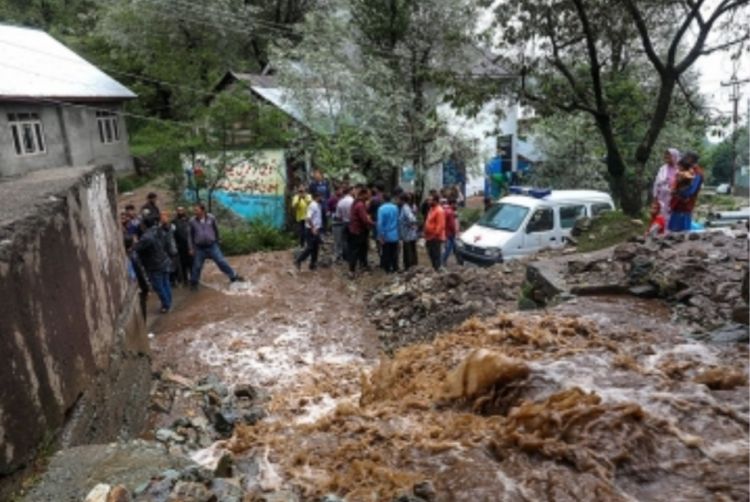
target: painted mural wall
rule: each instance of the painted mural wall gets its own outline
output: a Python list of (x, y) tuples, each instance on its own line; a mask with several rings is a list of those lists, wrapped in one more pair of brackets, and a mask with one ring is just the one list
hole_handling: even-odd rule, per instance
[[(218, 188), (214, 193), (214, 199), (242, 218), (249, 220), (261, 220), (278, 228), (284, 226), (285, 212), (284, 196), (286, 184), (286, 173), (285, 152), (281, 149), (268, 149), (256, 152), (250, 155), (244, 152), (233, 152), (228, 155), (226, 175), (219, 183)], [(190, 189), (196, 182), (199, 187), (204, 186), (206, 178), (210, 179), (215, 174), (217, 167), (221, 165), (221, 155), (201, 153), (196, 155), (194, 164), (191, 158), (184, 156), (183, 161), (188, 179), (189, 193), (194, 194)], [(205, 190), (200, 190), (201, 198), (205, 200)]]

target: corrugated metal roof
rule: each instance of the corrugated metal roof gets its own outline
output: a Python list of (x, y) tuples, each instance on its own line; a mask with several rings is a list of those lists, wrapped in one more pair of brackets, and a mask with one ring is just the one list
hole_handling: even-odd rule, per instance
[(137, 97), (133, 92), (106, 74), (45, 32), (39, 30), (0, 24), (0, 94), (0, 98), (95, 99), (131, 99)]

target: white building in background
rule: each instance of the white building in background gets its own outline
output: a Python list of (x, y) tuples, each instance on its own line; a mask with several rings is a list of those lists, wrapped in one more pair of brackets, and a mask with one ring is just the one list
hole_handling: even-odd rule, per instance
[(45, 32), (39, 30), (0, 24), (0, 127), (0, 176), (20, 175), (33, 170), (67, 166), (110, 165), (119, 170), (132, 169), (133, 162), (129, 150), (126, 126), (120, 115), (124, 101), (136, 98), (135, 94)]

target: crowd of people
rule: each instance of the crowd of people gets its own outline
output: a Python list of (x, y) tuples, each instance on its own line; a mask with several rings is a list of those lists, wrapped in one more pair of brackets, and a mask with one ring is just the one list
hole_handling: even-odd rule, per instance
[(664, 164), (660, 167), (653, 185), (652, 195), (651, 216), (648, 233), (654, 235), (664, 234), (668, 232), (690, 231), (693, 225), (692, 213), (704, 181), (704, 172), (698, 163), (699, 157), (695, 152), (688, 152), (682, 153), (677, 149), (671, 148), (664, 152)]
[(300, 185), (291, 201), (291, 208), (296, 222), (301, 252), (296, 255), (294, 262), (298, 270), (308, 259), (310, 271), (316, 269), (322, 237), (329, 229), (332, 234), (334, 261), (348, 263), (350, 277), (355, 278), (358, 272), (370, 270), (368, 256), (372, 246), (379, 256), (379, 265), (387, 274), (418, 265), (417, 242), (421, 235), (425, 241), (431, 265), (436, 271), (445, 266), (453, 253), (460, 264), (460, 256), (456, 253), (455, 240), (459, 232), (458, 206), (461, 192), (456, 188), (446, 189), (441, 194), (433, 190), (419, 208), (413, 195), (397, 188), (392, 194), (385, 191), (381, 185), (342, 184), (333, 190), (317, 169), (309, 186)]
[(129, 258), (128, 265), (129, 277), (138, 283), (142, 313), (145, 320), (147, 309), (147, 298), (150, 291), (154, 291), (160, 300), (160, 313), (168, 313), (172, 307), (172, 288), (180, 284), (194, 290), (198, 287), (204, 263), (208, 259), (212, 260), (232, 283), (244, 280), (226, 261), (219, 246), (219, 230), (215, 217), (207, 212), (204, 204), (198, 203), (193, 207), (194, 215), (189, 217), (184, 207), (177, 207), (175, 217), (170, 219), (169, 214), (158, 207), (156, 193), (149, 193), (145, 204), (137, 211), (133, 204), (128, 204), (120, 215), (125, 247)]

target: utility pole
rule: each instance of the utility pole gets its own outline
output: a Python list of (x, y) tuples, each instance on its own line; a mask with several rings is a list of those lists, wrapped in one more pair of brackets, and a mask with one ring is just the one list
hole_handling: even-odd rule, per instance
[(729, 82), (721, 82), (721, 87), (726, 87), (731, 86), (732, 89), (730, 99), (733, 103), (733, 111), (732, 150), (732, 166), (730, 183), (730, 193), (734, 194), (734, 186), (738, 168), (737, 143), (738, 137), (739, 113), (738, 108), (741, 95), (740, 94), (740, 84), (750, 83), (750, 78), (739, 80), (735, 72)]

